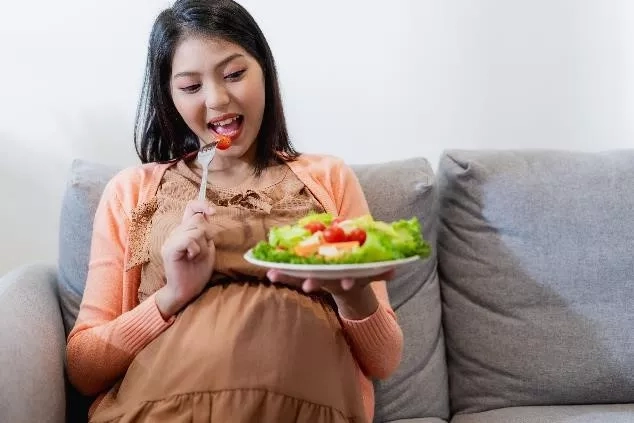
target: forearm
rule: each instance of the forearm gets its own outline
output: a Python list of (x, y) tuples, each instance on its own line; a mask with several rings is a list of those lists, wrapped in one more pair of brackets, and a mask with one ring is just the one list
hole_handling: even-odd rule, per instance
[(67, 363), (69, 379), (78, 390), (86, 395), (94, 395), (107, 389), (123, 376), (136, 354), (172, 324), (173, 319), (164, 320), (156, 304), (155, 297), (152, 296), (132, 310), (119, 316), (111, 321), (103, 322), (87, 321), (78, 323), (69, 336), (67, 348)]
[(374, 314), (379, 306), (378, 300), (370, 285), (366, 285), (361, 291), (348, 294), (344, 294), (333, 296), (338, 308), (341, 317), (348, 320), (363, 320)]
[(341, 303), (340, 314), (343, 327), (348, 339), (352, 351), (360, 366), (368, 377), (383, 379), (389, 376), (398, 366), (401, 360), (403, 345), (403, 335), (394, 313), (389, 305), (378, 300), (372, 289), (369, 294), (363, 294), (363, 297), (354, 302), (338, 300), (337, 304)]

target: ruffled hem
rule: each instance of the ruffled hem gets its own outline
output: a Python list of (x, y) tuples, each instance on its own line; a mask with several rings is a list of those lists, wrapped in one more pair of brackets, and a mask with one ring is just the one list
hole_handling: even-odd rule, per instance
[(248, 422), (269, 423), (301, 422), (312, 423), (359, 423), (364, 421), (357, 417), (345, 416), (343, 412), (330, 407), (262, 389), (236, 389), (213, 392), (200, 392), (175, 395), (161, 400), (145, 402), (130, 410), (116, 416), (109, 412), (107, 404), (99, 404), (89, 422), (93, 423), (124, 423), (141, 421), (146, 422), (221, 422), (244, 423)]

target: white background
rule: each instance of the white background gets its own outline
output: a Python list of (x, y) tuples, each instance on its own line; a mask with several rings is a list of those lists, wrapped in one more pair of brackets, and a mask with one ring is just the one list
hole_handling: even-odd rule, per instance
[[(451, 148), (506, 148), (543, 147), (582, 150), (600, 150), (634, 146), (634, 3), (630, 0), (326, 0), (318, 1), (246, 0), (241, 3), (252, 12), (268, 38), (277, 61), (291, 135), (299, 150), (337, 154), (353, 164), (384, 161), (416, 155), (425, 156), (436, 166), (441, 150)], [(136, 163), (132, 140), (132, 127), (140, 86), (149, 31), (156, 13), (170, 2), (155, 0), (74, 0), (22, 2), (3, 0), (0, 15), (0, 202), (0, 274), (26, 261), (56, 261), (59, 209), (71, 159), (81, 158), (124, 166)]]

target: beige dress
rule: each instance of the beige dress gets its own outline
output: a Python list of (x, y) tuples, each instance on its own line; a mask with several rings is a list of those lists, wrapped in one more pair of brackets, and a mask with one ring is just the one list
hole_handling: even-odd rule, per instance
[[(293, 222), (310, 211), (324, 210), (287, 166), (281, 165), (267, 170), (255, 187), (226, 189), (209, 184), (208, 197), (217, 207), (217, 213), (212, 218), (217, 255), (214, 276), (202, 294), (179, 314), (172, 325), (136, 356), (123, 379), (113, 387), (95, 409), (90, 419), (94, 422), (326, 422), (364, 422), (365, 417), (359, 381), (359, 368), (353, 357), (330, 297), (323, 295), (309, 296), (290, 288), (271, 284), (265, 280), (265, 270), (251, 265), (242, 258), (245, 251), (264, 238), (272, 226)], [(167, 171), (155, 199), (135, 210), (130, 237), (134, 250), (134, 265), (143, 265), (139, 297), (141, 302), (164, 284), (160, 248), (170, 231), (180, 222), (185, 204), (196, 196), (201, 178), (182, 161)]]

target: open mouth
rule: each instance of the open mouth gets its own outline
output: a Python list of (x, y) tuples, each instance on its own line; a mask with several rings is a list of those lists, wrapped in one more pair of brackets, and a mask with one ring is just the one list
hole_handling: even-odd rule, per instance
[(207, 127), (218, 135), (222, 135), (233, 139), (237, 138), (241, 130), (244, 119), (242, 115), (233, 115), (235, 116), (228, 117), (221, 120), (215, 120), (207, 123)]

